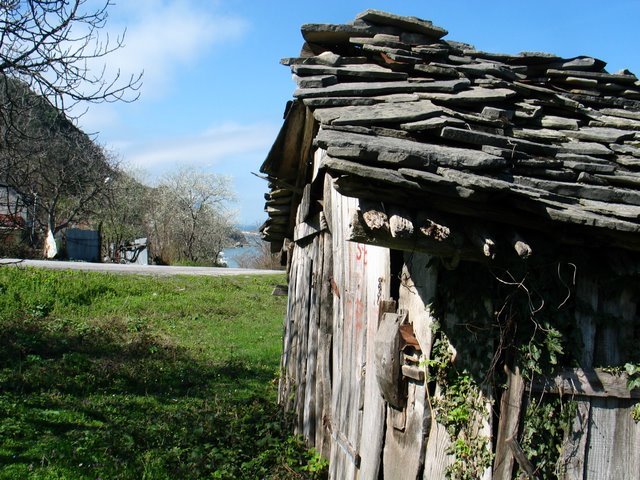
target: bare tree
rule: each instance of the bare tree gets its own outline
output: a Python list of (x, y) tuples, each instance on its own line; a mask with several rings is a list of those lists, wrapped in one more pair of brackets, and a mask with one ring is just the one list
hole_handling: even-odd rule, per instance
[(103, 201), (98, 206), (96, 217), (101, 226), (102, 237), (107, 245), (119, 246), (147, 235), (146, 229), (145, 218), (148, 212), (149, 199), (149, 193), (151, 189), (142, 183), (139, 178), (139, 174), (115, 168), (113, 175), (108, 182)]
[(184, 260), (194, 262), (215, 263), (221, 251), (227, 244), (233, 228), (233, 216), (227, 205), (233, 198), (229, 178), (211, 173), (207, 173), (191, 168), (183, 168), (177, 172), (166, 176), (153, 193), (149, 220), (154, 251), (166, 261)]
[(29, 202), (35, 222), (45, 225), (50, 235), (75, 221), (85, 218), (102, 196), (113, 169), (98, 146), (72, 125), (72, 119), (80, 113), (72, 108), (79, 103), (89, 102), (133, 101), (137, 98), (142, 74), (122, 78), (119, 71), (108, 73), (106, 67), (96, 67), (107, 55), (123, 46), (124, 37), (112, 38), (103, 34), (112, 0), (0, 0), (0, 182), (10, 186)]
[[(28, 203), (34, 230), (45, 229), (49, 238), (74, 222), (87, 221), (96, 208), (105, 198), (108, 185), (115, 172), (115, 165), (105, 155), (100, 147), (63, 117), (56, 116), (49, 105), (39, 110), (32, 110), (32, 115), (25, 121), (30, 125), (24, 130), (32, 135), (30, 139), (14, 145), (10, 149), (0, 150), (0, 163), (3, 167), (3, 181), (21, 195)], [(54, 115), (54, 120), (48, 119), (49, 115)]]
[(95, 70), (96, 62), (123, 46), (124, 35), (114, 39), (101, 34), (108, 17), (108, 9), (113, 3), (109, 0), (0, 0), (0, 78), (5, 89), (4, 102), (1, 109), (5, 125), (12, 125), (11, 118), (16, 99), (10, 92), (8, 79), (16, 79), (28, 86), (30, 90), (44, 97), (58, 110), (69, 114), (69, 109), (79, 102), (132, 101), (138, 97), (137, 91), (141, 84), (141, 74), (122, 78), (119, 69), (109, 76), (105, 67)]

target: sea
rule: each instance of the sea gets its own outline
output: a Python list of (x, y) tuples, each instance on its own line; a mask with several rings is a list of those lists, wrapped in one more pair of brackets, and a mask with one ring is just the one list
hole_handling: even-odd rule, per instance
[(262, 241), (258, 232), (251, 230), (241, 230), (247, 240), (246, 244), (225, 248), (222, 252), (221, 256), (229, 268), (239, 268), (238, 257), (256, 254), (259, 250), (258, 242)]

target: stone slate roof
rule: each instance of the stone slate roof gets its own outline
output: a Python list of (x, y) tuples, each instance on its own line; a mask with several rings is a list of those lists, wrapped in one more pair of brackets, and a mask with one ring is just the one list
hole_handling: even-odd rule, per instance
[(631, 72), (607, 73), (604, 61), (586, 56), (563, 58), (548, 53), (526, 52), (515, 55), (478, 51), (469, 45), (442, 39), (448, 32), (424, 20), (368, 10), (347, 25), (303, 25), (302, 32), (305, 42), (300, 57), (281, 60), (291, 68), (297, 87), (286, 113), (285, 124), (261, 170), (270, 180), (271, 192), (266, 195), (269, 219), (262, 228), (264, 237), (278, 244), (285, 237), (292, 238), (296, 220), (294, 211), (303, 198), (303, 188), (315, 174), (309, 169), (314, 146), (327, 151), (321, 167), (336, 179), (335, 186), (342, 194), (383, 203), (372, 209), (382, 211), (391, 204), (407, 209), (409, 219), (426, 210), (453, 223), (504, 226), (551, 233), (560, 241), (618, 246), (630, 250), (640, 250), (640, 84)]

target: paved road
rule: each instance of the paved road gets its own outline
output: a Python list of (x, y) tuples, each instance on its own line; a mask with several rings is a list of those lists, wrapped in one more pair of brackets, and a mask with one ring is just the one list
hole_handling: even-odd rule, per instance
[(23, 260), (17, 259), (5, 258), (0, 260), (0, 266), (6, 265), (17, 266), (45, 268), (63, 270), (72, 270), (93, 271), (128, 274), (162, 275), (190, 275), (213, 276), (248, 275), (265, 275), (283, 273), (282, 271), (272, 270), (262, 270), (235, 268), (168, 266), (150, 265), (120, 264), (75, 262), (48, 260)]

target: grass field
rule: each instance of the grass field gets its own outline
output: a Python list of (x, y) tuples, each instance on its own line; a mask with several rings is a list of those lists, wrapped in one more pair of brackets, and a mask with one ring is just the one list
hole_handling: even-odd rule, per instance
[(255, 277), (162, 277), (128, 276), (7, 268), (0, 268), (0, 479), (132, 479), (279, 478), (284, 479), (321, 478), (325, 463), (288, 434), (287, 423), (275, 403), (276, 387), (285, 299), (269, 295), (274, 285), (284, 281), (283, 276)]

